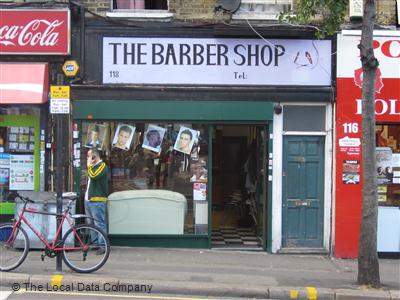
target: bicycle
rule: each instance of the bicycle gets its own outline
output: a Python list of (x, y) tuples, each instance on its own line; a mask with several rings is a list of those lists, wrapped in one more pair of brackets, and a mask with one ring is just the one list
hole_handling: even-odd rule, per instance
[[(80, 273), (90, 273), (95, 271), (102, 267), (106, 262), (110, 253), (110, 245), (107, 237), (101, 229), (91, 224), (86, 224), (74, 225), (74, 220), (80, 218), (91, 218), (86, 215), (71, 214), (72, 205), (77, 198), (76, 197), (63, 197), (69, 200), (61, 215), (60, 214), (41, 211), (27, 207), (28, 203), (36, 203), (27, 197), (24, 197), (16, 193), (16, 198), (21, 199), (24, 203), (23, 207), (12, 223), (5, 223), (0, 226), (0, 271), (10, 271), (16, 268), (22, 264), (26, 258), (29, 251), (29, 241), (28, 236), (22, 224), (26, 224), (44, 245), (44, 254), (40, 255), (43, 262), (45, 257), (55, 257), (57, 253), (62, 252), (62, 258), (66, 265), (73, 270)], [(46, 240), (33, 226), (24, 215), (26, 213), (48, 215), (62, 218), (58, 227), (53, 241)], [(63, 225), (66, 220), (70, 227), (63, 236), (59, 243), (60, 233)], [(98, 251), (99, 248), (104, 249), (104, 253)]]

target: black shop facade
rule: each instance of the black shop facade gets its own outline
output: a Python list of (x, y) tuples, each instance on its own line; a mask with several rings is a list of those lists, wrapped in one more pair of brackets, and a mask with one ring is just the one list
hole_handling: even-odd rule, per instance
[[(329, 155), (331, 116), (331, 40), (315, 41), (311, 32), (285, 38), (271, 37), (265, 40), (248, 37), (215, 37), (214, 30), (207, 28), (196, 31), (184, 28), (103, 28), (87, 25), (84, 56), (85, 68), (82, 80), (71, 84), (73, 108), (73, 123), (72, 160), (74, 172), (74, 188), (80, 194), (82, 203), (86, 187), (86, 152), (93, 146), (99, 149), (110, 168), (110, 194), (108, 202), (109, 237), (112, 244), (130, 246), (203, 248), (217, 247), (259, 249), (275, 252), (292, 245), (296, 223), (284, 221), (295, 213), (285, 209), (290, 193), (304, 193), (287, 187), (293, 183), (282, 180), (285, 164), (291, 168), (291, 159), (297, 154), (282, 150), (286, 147), (296, 151), (315, 156), (318, 161), (312, 173), (316, 182), (312, 184), (312, 190), (326, 203), (331, 201), (324, 191), (330, 186)], [(326, 214), (326, 206), (322, 205), (307, 226), (322, 226), (312, 231), (319, 237), (316, 244), (314, 235), (308, 242), (306, 237), (300, 242), (295, 238), (299, 247), (308, 246), (327, 250), (329, 218)], [(287, 176), (295, 170), (285, 170)], [(284, 136), (293, 132), (289, 139)]]

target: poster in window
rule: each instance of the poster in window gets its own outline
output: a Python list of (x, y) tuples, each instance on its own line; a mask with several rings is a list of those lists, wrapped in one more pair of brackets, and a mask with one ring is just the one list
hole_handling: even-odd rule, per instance
[(34, 143), (34, 128), (32, 127), (9, 127), (8, 130), (8, 150), (15, 152), (32, 152), (32, 151), (34, 147), (30, 145)]
[(10, 154), (6, 153), (0, 153), (0, 168), (5, 169), (9, 169), (10, 165)]
[(87, 134), (85, 145), (86, 148), (95, 148), (98, 150), (103, 150), (103, 147), (106, 133), (106, 129), (105, 125), (97, 124), (89, 124)]
[(195, 182), (194, 184), (193, 182), (193, 200), (196, 201), (202, 201), (207, 200), (207, 185), (208, 184)]
[(343, 163), (343, 169), (342, 180), (344, 184), (359, 184), (360, 182), (360, 161), (356, 160), (344, 160)]
[(190, 181), (193, 182), (207, 182), (207, 162), (205, 157), (199, 157), (201, 158), (197, 160), (198, 161), (192, 160), (190, 168)]
[(0, 185), (2, 185), (6, 184), (9, 180), (9, 169), (1, 169), (0, 167)]
[(392, 151), (390, 147), (377, 147), (376, 150), (376, 155), (377, 173), (376, 171), (377, 177), (377, 183), (380, 184), (387, 184), (391, 183), (393, 179), (392, 162)]
[(136, 127), (126, 124), (121, 124), (123, 123), (119, 124), (115, 132), (112, 144), (113, 147), (121, 149), (126, 151), (129, 150), (132, 142)]
[(156, 152), (156, 153), (160, 153), (161, 149), (161, 145), (165, 134), (166, 133), (166, 129), (162, 127), (157, 126), (153, 124), (149, 124), (145, 134), (144, 135), (143, 143), (142, 147), (149, 150)]
[(190, 154), (193, 146), (195, 142), (197, 143), (199, 132), (190, 128), (182, 126), (181, 126), (179, 131), (178, 136), (175, 142), (174, 149), (185, 154)]
[(11, 142), (16, 142), (17, 140), (17, 134), (11, 133), (8, 135), (8, 140)]
[(9, 150), (17, 150), (18, 148), (18, 146), (19, 144), (15, 142), (10, 142), (9, 145)]
[(9, 190), (34, 190), (34, 155), (16, 155), (10, 154), (10, 165)]
[(19, 133), (19, 127), (10, 127), (9, 130), (10, 133)]

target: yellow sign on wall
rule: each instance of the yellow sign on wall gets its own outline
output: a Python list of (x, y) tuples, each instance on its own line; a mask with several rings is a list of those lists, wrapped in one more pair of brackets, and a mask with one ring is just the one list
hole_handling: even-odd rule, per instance
[(50, 89), (50, 98), (53, 99), (70, 99), (70, 86), (51, 86)]
[(74, 60), (67, 60), (63, 65), (62, 69), (64, 73), (67, 77), (71, 77), (76, 76), (79, 70), (79, 67), (78, 63)]

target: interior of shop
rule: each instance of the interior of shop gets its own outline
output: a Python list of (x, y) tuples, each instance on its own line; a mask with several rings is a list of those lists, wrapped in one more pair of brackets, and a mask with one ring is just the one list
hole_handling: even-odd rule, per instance
[(378, 193), (378, 202), (380, 206), (400, 207), (400, 124), (390, 123), (392, 124), (376, 124), (376, 155), (377, 169)]
[(399, 216), (400, 198), (400, 124), (393, 123), (387, 124), (381, 123), (376, 125), (376, 161), (377, 167), (376, 172), (378, 187), (378, 205), (377, 248), (378, 252), (381, 257), (398, 257), (400, 249), (400, 220)]
[[(111, 174), (109, 206), (116, 209), (110, 212), (110, 228), (114, 234), (161, 234), (208, 235), (210, 222), (212, 222), (212, 247), (241, 247), (262, 248), (266, 229), (266, 182), (264, 174), (267, 125), (215, 125), (192, 123), (145, 123), (126, 121), (85, 121), (80, 124), (82, 134), (74, 142), (74, 154), (75, 166), (80, 160), (81, 178), (81, 195), (85, 194), (87, 181), (86, 168), (86, 152), (94, 146), (103, 153)], [(158, 189), (179, 194), (168, 193), (157, 194)], [(209, 203), (213, 214), (209, 217)], [(214, 150), (212, 156), (208, 153), (210, 148)], [(208, 144), (212, 139), (212, 147)]]
[(109, 203), (111, 210), (109, 217), (110, 230), (114, 234), (171, 234), (178, 235), (183, 234), (208, 235), (208, 197), (207, 192), (208, 176), (208, 125), (187, 123), (146, 123), (127, 121), (82, 122), (82, 132), (81, 139), (74, 142), (75, 152), (74, 161), (81, 161), (81, 195), (85, 194), (87, 184), (86, 155), (88, 150), (95, 147), (102, 153), (103, 159), (110, 168)]
[(263, 246), (264, 227), (266, 216), (266, 189), (263, 166), (266, 165), (265, 158), (266, 141), (265, 136), (266, 126), (234, 125), (216, 125), (213, 133), (212, 188), (212, 247), (235, 248), (259, 248)]

